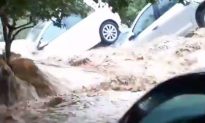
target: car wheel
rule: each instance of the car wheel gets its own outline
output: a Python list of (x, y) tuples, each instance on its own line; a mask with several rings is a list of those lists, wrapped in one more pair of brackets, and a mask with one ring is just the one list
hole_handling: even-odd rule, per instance
[(205, 27), (205, 9), (204, 9), (199, 12), (197, 18), (198, 16), (198, 21), (199, 27)]
[(103, 44), (108, 44), (108, 45), (113, 43), (117, 40), (119, 36), (119, 32), (118, 25), (115, 23), (111, 21), (106, 21), (101, 25), (100, 29), (100, 33), (101, 39)]

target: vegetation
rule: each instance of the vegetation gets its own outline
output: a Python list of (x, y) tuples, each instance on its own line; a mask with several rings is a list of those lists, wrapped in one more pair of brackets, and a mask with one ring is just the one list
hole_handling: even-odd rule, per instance
[(122, 20), (123, 22), (129, 26), (130, 26), (136, 17), (139, 11), (145, 6), (147, 2), (144, 0), (136, 0), (131, 3), (129, 5), (125, 11), (125, 12), (120, 15), (123, 17)]

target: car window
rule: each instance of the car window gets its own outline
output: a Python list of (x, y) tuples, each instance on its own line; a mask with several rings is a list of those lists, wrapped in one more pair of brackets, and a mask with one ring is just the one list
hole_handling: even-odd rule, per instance
[(166, 12), (177, 3), (177, 0), (158, 0), (156, 4), (157, 4), (159, 11), (160, 15), (162, 15)]
[(152, 5), (148, 8), (146, 8), (148, 9), (144, 11), (144, 12), (139, 19), (136, 24), (133, 30), (133, 33), (136, 35), (138, 35), (150, 25), (156, 20), (155, 14), (154, 11), (153, 5)]
[(79, 22), (83, 19), (82, 16), (74, 14), (71, 14), (70, 16), (63, 18), (62, 22), (64, 27), (67, 29), (69, 29)]
[(80, 15), (75, 15), (73, 14), (71, 15), (70, 16), (63, 19), (62, 22), (62, 27), (59, 27), (55, 26), (52, 22), (49, 26), (45, 31), (46, 32), (42, 35), (41, 39), (41, 42), (45, 42), (48, 43), (52, 41), (59, 36), (65, 32), (83, 19), (81, 17)]
[(28, 39), (32, 41), (36, 41), (40, 34), (43, 28), (45, 27), (46, 23), (42, 22), (39, 22), (37, 25), (32, 28), (27, 37), (27, 39)]
[(65, 28), (61, 28), (53, 25), (53, 23), (51, 23), (47, 29), (46, 29), (44, 34), (43, 34), (41, 38), (41, 42), (45, 42), (48, 43), (53, 40), (60, 35), (66, 31), (66, 29)]
[[(153, 89), (142, 98), (139, 100), (139, 104), (138, 104), (140, 108), (146, 111), (149, 111), (156, 107), (160, 104), (176, 96), (186, 94), (205, 94), (205, 82), (204, 84), (205, 78), (200, 78), (201, 77), (203, 77), (204, 73), (192, 73), (194, 74), (189, 74), (175, 77), (160, 84)], [(199, 78), (193, 78), (195, 77), (199, 77)], [(196, 81), (197, 81), (197, 83), (193, 83)]]

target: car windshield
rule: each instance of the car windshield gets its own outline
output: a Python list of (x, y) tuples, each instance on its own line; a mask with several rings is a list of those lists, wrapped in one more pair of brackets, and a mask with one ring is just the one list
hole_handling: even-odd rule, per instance
[[(63, 33), (67, 30), (69, 29), (82, 20), (83, 18), (82, 16), (74, 14), (69, 15), (71, 16), (65, 17), (62, 21), (62, 27), (58, 27), (53, 24), (54, 23), (44, 22), (39, 22), (30, 32), (27, 38), (30, 40), (35, 42), (36, 41), (40, 40), (44, 42), (49, 42), (53, 40), (57, 37)], [(44, 30), (42, 29), (47, 28)], [(40, 37), (39, 37), (40, 35), (42, 36)], [(48, 26), (46, 25), (49, 24)], [(42, 33), (42, 35), (40, 34)], [(42, 32), (43, 31), (43, 34)]]
[(70, 16), (63, 19), (62, 22), (62, 27), (58, 27), (56, 26), (52, 23), (50, 23), (50, 24), (46, 30), (44, 32), (41, 38), (41, 41), (44, 42), (48, 43), (55, 39), (56, 38), (60, 35), (67, 31), (68, 30), (82, 20), (83, 18), (79, 15), (72, 14), (71, 16), (70, 14)]
[(42, 22), (40, 22), (34, 27), (33, 27), (27, 37), (27, 39), (31, 40), (32, 41), (36, 41), (43, 28), (46, 26), (46, 23)]
[(138, 35), (145, 29), (155, 21), (156, 19), (154, 12), (154, 10), (153, 5), (152, 5), (148, 7), (141, 16), (137, 22), (133, 30), (133, 32), (136, 36)]
[(140, 123), (181, 123), (202, 123), (204, 122), (204, 118), (200, 115), (203, 115), (204, 114), (204, 110), (205, 108), (202, 106), (205, 102), (205, 95), (199, 94), (184, 94), (172, 98), (166, 101), (154, 109), (146, 116), (142, 120)]
[(162, 15), (166, 12), (177, 3), (177, 0), (159, 0), (157, 1), (153, 4), (148, 7), (142, 14), (136, 23), (133, 29), (133, 32), (135, 36), (137, 36), (148, 27), (154, 22)]
[[(153, 110), (157, 108), (161, 105), (174, 98), (178, 96), (185, 95), (192, 95), (194, 94), (203, 95), (203, 96), (205, 100), (205, 85), (204, 81), (205, 81), (204, 75), (205, 73), (201, 72), (203, 73), (192, 73), (179, 76), (172, 78), (161, 83), (156, 86), (147, 93), (137, 101), (122, 119), (122, 121), (125, 120), (130, 120), (135, 118), (136, 120), (136, 122), (146, 118), (146, 114), (148, 114), (152, 112)], [(196, 98), (192, 98), (193, 100), (191, 101), (197, 101)], [(126, 116), (130, 116), (129, 119), (127, 119), (128, 117)]]
[[(40, 41), (43, 42), (48, 43), (50, 42), (62, 34), (66, 31), (68, 30), (79, 22), (85, 18), (86, 18), (86, 16), (82, 16), (78, 14), (72, 14), (68, 16), (63, 18), (61, 22), (61, 27), (58, 27), (53, 24), (54, 23), (44, 22), (40, 22), (32, 29), (27, 37), (30, 40), (36, 42)], [(93, 12), (94, 12), (94, 9), (90, 6), (86, 5), (86, 9), (90, 10), (89, 11), (88, 15)]]

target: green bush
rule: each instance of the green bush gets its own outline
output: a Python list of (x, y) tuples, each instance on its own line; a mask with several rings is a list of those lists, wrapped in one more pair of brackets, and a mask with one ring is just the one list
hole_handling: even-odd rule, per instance
[(130, 26), (136, 17), (139, 12), (147, 3), (145, 0), (135, 0), (131, 3), (130, 3), (126, 10), (123, 10), (125, 11), (123, 16), (123, 13), (121, 16), (123, 22), (129, 26)]

